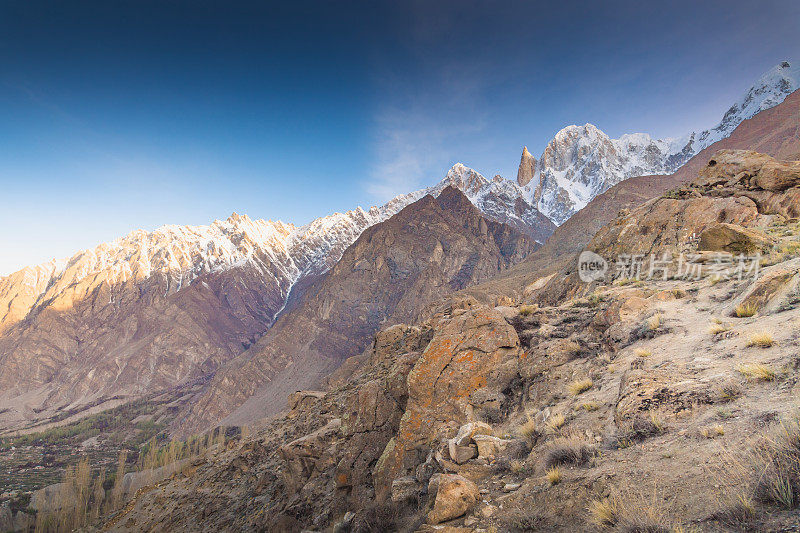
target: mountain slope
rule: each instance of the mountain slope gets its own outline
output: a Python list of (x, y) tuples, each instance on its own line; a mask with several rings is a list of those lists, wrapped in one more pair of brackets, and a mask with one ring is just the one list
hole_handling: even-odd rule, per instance
[(435, 198), (428, 194), (388, 220), (366, 230), (346, 252), (329, 274), (310, 287), (302, 303), (281, 317), (273, 328), (251, 348), (216, 373), (207, 390), (178, 425), (183, 434), (203, 430), (224, 418), (226, 424), (248, 422), (274, 413), (285, 408), (286, 395), (296, 390), (314, 386), (344, 359), (362, 352), (378, 328), (395, 322), (412, 320), (428, 303), (480, 280), (486, 279), (527, 256), (536, 246), (536, 242), (509, 226), (486, 220), (459, 189), (449, 185)]
[[(792, 66), (787, 62), (783, 62), (761, 76), (727, 111), (718, 125), (702, 132), (694, 132), (679, 138), (655, 139), (644, 133), (626, 134), (614, 140), (592, 124), (568, 126), (557, 133), (548, 144), (538, 162), (531, 157), (526, 157), (524, 149), (517, 182), (525, 188), (528, 201), (559, 225), (588, 204), (591, 199), (623, 180), (634, 176), (673, 173), (698, 153), (731, 134), (741, 122), (779, 104), (790, 94), (800, 87), (800, 67)], [(531, 177), (531, 161), (536, 166)]]

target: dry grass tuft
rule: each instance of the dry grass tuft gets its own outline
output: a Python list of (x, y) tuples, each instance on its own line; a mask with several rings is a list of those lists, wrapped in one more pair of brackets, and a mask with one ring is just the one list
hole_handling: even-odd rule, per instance
[(618, 509), (617, 503), (609, 499), (605, 499), (601, 500), (596, 500), (591, 502), (588, 509), (592, 520), (598, 527), (609, 528), (613, 527), (619, 522)]
[(540, 433), (536, 425), (536, 422), (528, 415), (526, 421), (517, 427), (516, 432), (518, 435), (533, 441)]
[(769, 504), (775, 504), (788, 509), (796, 507), (800, 501), (800, 418), (796, 417), (788, 421), (782, 422), (778, 428), (766, 437), (754, 456), (753, 471), (757, 473), (757, 477), (754, 489), (754, 498), (758, 501)]
[(519, 314), (523, 316), (529, 316), (536, 312), (538, 310), (538, 306), (532, 305), (524, 305), (519, 307)]
[(647, 319), (646, 324), (649, 330), (654, 331), (658, 330), (662, 324), (662, 318), (660, 314), (656, 314)]
[(584, 442), (577, 439), (572, 439), (562, 438), (553, 442), (545, 454), (544, 464), (547, 469), (562, 465), (583, 465), (589, 462), (596, 454), (596, 450)]
[(767, 365), (760, 363), (743, 363), (736, 366), (736, 370), (750, 380), (773, 381), (776, 377), (775, 371)]
[(592, 378), (585, 378), (583, 379), (574, 381), (568, 385), (568, 389), (571, 394), (576, 396), (592, 388), (594, 384)]
[(576, 410), (580, 410), (582, 409), (588, 412), (596, 411), (600, 406), (599, 402), (593, 401), (588, 401), (579, 405)]
[(705, 427), (700, 430), (700, 435), (705, 438), (712, 439), (718, 436), (723, 436), (725, 433), (724, 427), (720, 424), (715, 425), (710, 427)]
[(510, 463), (509, 470), (514, 474), (518, 474), (522, 473), (525, 469), (525, 463), (522, 461), (518, 460), (514, 460)]
[(709, 326), (708, 332), (712, 335), (716, 335), (730, 330), (730, 326), (726, 324), (720, 323), (716, 323)]
[(564, 350), (568, 353), (572, 355), (579, 355), (582, 351), (582, 347), (578, 342), (573, 340), (568, 340), (564, 345)]
[(652, 351), (647, 349), (642, 348), (638, 348), (634, 350), (634, 353), (637, 357), (644, 358), (650, 357), (652, 355)]
[(729, 379), (715, 387), (714, 392), (715, 401), (720, 402), (729, 402), (734, 400), (741, 396), (743, 392), (741, 385), (736, 381), (732, 379)]
[(758, 311), (758, 305), (752, 304), (742, 304), (738, 305), (735, 309), (735, 313), (737, 317), (742, 318), (751, 317), (755, 315)]
[(769, 332), (763, 331), (762, 332), (754, 333), (749, 339), (747, 345), (749, 347), (755, 347), (768, 348), (774, 345), (774, 340), (772, 336)]
[(563, 414), (555, 414), (549, 417), (546, 423), (547, 428), (552, 432), (557, 432), (566, 422), (566, 418)]
[(555, 466), (547, 470), (546, 474), (546, 478), (550, 485), (555, 485), (559, 483), (562, 479), (562, 472), (558, 466)]

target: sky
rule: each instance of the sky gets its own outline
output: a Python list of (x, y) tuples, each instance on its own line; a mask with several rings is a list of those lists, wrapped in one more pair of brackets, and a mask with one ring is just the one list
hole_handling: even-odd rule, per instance
[(677, 136), (716, 125), (731, 103), (758, 77), (782, 60), (800, 61), (800, 1), (597, 2), (356, 1), (224, 2), (158, 0), (57, 2), (0, 0), (0, 275), (53, 258), (63, 258), (139, 228), (150, 230), (164, 224), (207, 224), (235, 212), (300, 224), (333, 212), (382, 203), (393, 196), (435, 184), (459, 160), (488, 176), (515, 177), (523, 144), (537, 157), (553, 135), (565, 125), (591, 122), (613, 137), (641, 130), (658, 137)]

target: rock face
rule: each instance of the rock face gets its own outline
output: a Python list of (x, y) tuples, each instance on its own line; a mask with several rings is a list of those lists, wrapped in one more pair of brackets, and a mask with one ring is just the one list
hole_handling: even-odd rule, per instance
[[(798, 314), (798, 263), (796, 257), (767, 268), (759, 280), (724, 281), (664, 279), (628, 286), (608, 283), (591, 287), (593, 298), (573, 298), (564, 290), (555, 305), (547, 305), (545, 293), (530, 293), (536, 305), (484, 305), (463, 293), (452, 295), (416, 325), (397, 324), (380, 330), (354, 366), (340, 372), (329, 391), (306, 391), (290, 396), (292, 410), (269, 420), (257, 434), (201, 459), (193, 468), (140, 495), (123, 518), (104, 530), (181, 530), (338, 531), (344, 530), (431, 531), (444, 522), (441, 531), (497, 528), (568, 532), (592, 529), (584, 510), (606, 494), (620, 494), (631, 505), (642, 502), (624, 492), (645, 477), (659, 477), (676, 504), (667, 519), (644, 523), (649, 529), (696, 522), (725, 530), (728, 516), (717, 518), (721, 504), (716, 489), (741, 490), (740, 480), (723, 481), (697, 466), (698, 460), (723, 467), (718, 445), (740, 447), (752, 437), (773, 437), (766, 426), (791, 413), (796, 389), (791, 378)], [(600, 232), (593, 246), (628, 245), (620, 253), (692, 249), (697, 239), (682, 240), (683, 232), (669, 219), (681, 216), (692, 231), (726, 222), (750, 229), (769, 223), (777, 246), (794, 244), (799, 228), (779, 213), (765, 213), (747, 194), (765, 190), (738, 186), (729, 191), (697, 182), (627, 211)], [(775, 513), (775, 506), (753, 499), (757, 511), (747, 530), (781, 530), (792, 523), (791, 513)], [(733, 322), (716, 334), (701, 326), (746, 300), (771, 311)], [(746, 383), (742, 375), (753, 362), (787, 370), (778, 383)], [(776, 343), (769, 348), (746, 347), (746, 336), (762, 327), (772, 332)], [(622, 504), (618, 527), (642, 528), (642, 513), (627, 514)], [(557, 465), (562, 475), (543, 490), (544, 475)], [(720, 416), (721, 409), (737, 409), (737, 417)], [(454, 457), (452, 451), (469, 451), (472, 458)], [(571, 273), (558, 272), (543, 287)], [(777, 197), (763, 205), (783, 205)]]
[(285, 397), (295, 390), (314, 386), (344, 359), (363, 352), (382, 323), (411, 321), (426, 304), (494, 274), (526, 257), (537, 244), (506, 225), (486, 220), (456, 187), (447, 187), (436, 199), (429, 195), (404, 209), (394, 217), (365, 231), (327, 275), (308, 289), (307, 296), (299, 305), (282, 316), (270, 331), (245, 352), (217, 372), (205, 393), (182, 420), (181, 432), (199, 431), (221, 420), (228, 424), (239, 423), (272, 414), (285, 407)]
[[(635, 176), (673, 173), (702, 150), (730, 135), (740, 123), (779, 104), (790, 94), (800, 88), (800, 69), (783, 62), (769, 71), (753, 84), (738, 101), (731, 106), (717, 126), (699, 133), (694, 132), (680, 138), (654, 139), (642, 133), (624, 135), (614, 140), (592, 124), (568, 126), (557, 133), (544, 150), (531, 179), (527, 178), (527, 166), (524, 174), (526, 182), (531, 182), (526, 191), (539, 210), (560, 225), (576, 212), (586, 206), (590, 200), (621, 181)], [(522, 177), (523, 166), (521, 162), (520, 171)]]
[(395, 477), (406, 475), (410, 465), (416, 464), (421, 453), (434, 447), (447, 432), (470, 420), (473, 414), (473, 395), (482, 391), (501, 392), (516, 375), (519, 352), (519, 340), (515, 331), (498, 312), (486, 309), (460, 309), (453, 312), (454, 316), (438, 330), (408, 377), (409, 398), (397, 435), (387, 447), (375, 469), (375, 482), (378, 499), (385, 498)]
[(523, 149), (517, 177), (517, 182), (520, 187), (523, 187), (529, 184), (533, 178), (537, 164), (537, 160), (531, 155), (526, 145)]

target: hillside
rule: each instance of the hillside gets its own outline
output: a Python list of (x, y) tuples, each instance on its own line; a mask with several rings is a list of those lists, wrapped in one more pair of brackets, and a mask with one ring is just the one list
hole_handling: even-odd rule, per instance
[[(690, 527), (698, 531), (786, 530), (795, 526), (797, 440), (800, 426), (791, 399), (796, 388), (796, 326), (800, 320), (800, 266), (796, 257), (800, 240), (800, 162), (783, 162), (749, 151), (722, 151), (677, 195), (649, 200), (600, 230), (588, 247), (606, 258), (623, 253), (674, 254), (668, 275), (630, 278), (612, 269), (607, 277), (589, 284), (565, 277), (551, 279), (567, 296), (559, 298), (546, 287), (520, 300), (487, 306), (465, 296), (416, 325), (394, 325), (377, 334), (363, 363), (326, 391), (293, 393), (288, 412), (272, 420), (254, 436), (237, 439), (194, 461), (191, 467), (146, 489), (106, 524), (111, 530), (194, 530), (201, 522), (205, 527), (281, 531), (434, 531), (445, 525), (455, 531), (601, 530), (664, 531)], [(710, 268), (709, 253), (724, 260), (737, 250), (764, 254), (759, 275)]]

